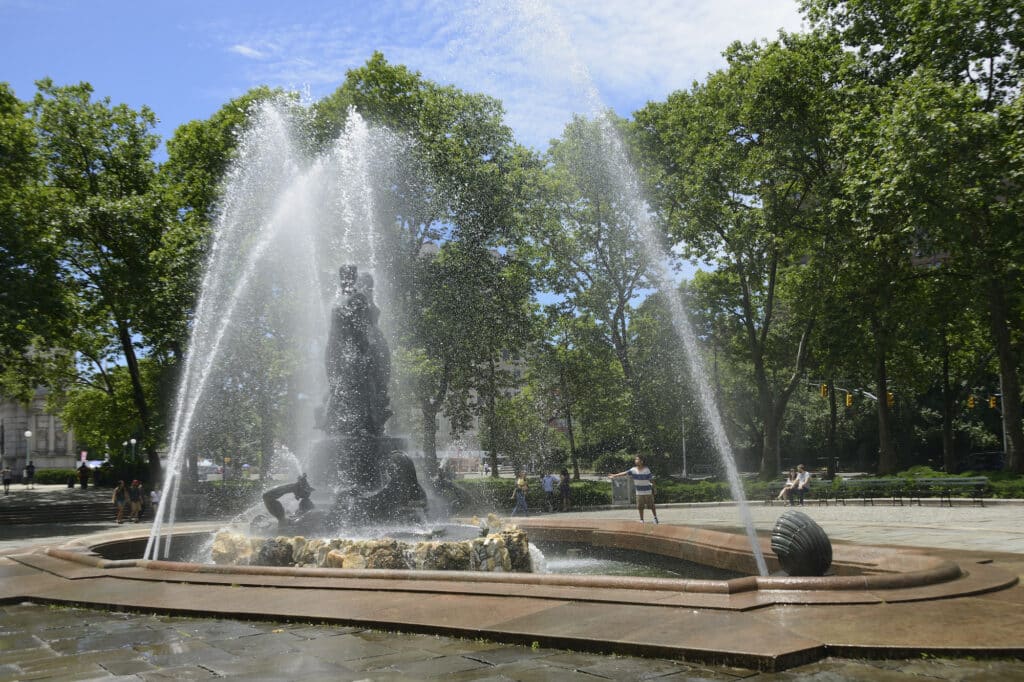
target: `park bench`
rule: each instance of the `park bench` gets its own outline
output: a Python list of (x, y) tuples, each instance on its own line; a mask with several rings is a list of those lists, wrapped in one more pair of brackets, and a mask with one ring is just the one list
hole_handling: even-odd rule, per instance
[(952, 508), (952, 496), (962, 497), (966, 495), (971, 498), (972, 504), (984, 506), (984, 497), (990, 493), (990, 485), (987, 477), (946, 477), (942, 478), (915, 478), (908, 481), (907, 495), (911, 504), (916, 499), (920, 507), (922, 497), (938, 497), (941, 505), (944, 500)]
[(845, 505), (847, 498), (860, 498), (863, 504), (869, 504), (873, 506), (876, 499), (888, 499), (893, 506), (898, 505), (903, 506), (905, 497), (910, 505), (916, 500), (920, 507), (922, 497), (939, 497), (940, 503), (947, 502), (951, 507), (954, 494), (959, 497), (966, 493), (970, 496), (974, 504), (983, 506), (983, 499), (989, 492), (989, 480), (985, 477), (945, 477), (943, 478), (869, 478), (844, 480), (833, 488), (836, 502)]

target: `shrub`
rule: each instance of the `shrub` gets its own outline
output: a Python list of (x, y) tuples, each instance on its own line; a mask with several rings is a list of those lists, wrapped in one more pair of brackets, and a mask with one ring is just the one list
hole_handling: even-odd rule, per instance
[[(462, 514), (480, 514), (495, 513), (501, 516), (508, 515), (514, 504), (512, 496), (516, 481), (510, 478), (493, 479), (489, 478), (459, 480), (457, 486), (462, 493), (453, 503), (453, 511)], [(571, 483), (571, 502), (574, 508), (579, 507), (603, 506), (611, 504), (610, 486), (602, 481), (576, 481)], [(532, 511), (543, 510), (546, 500), (540, 480), (536, 478), (528, 478), (527, 506)]]
[(69, 477), (73, 478), (77, 484), (78, 480), (76, 471), (72, 469), (37, 469), (35, 476), (35, 482), (41, 484), (66, 484)]

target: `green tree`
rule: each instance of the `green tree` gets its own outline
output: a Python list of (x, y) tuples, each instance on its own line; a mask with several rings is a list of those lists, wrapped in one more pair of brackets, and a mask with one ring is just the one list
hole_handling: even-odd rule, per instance
[(565, 430), (565, 437), (574, 479), (579, 481), (582, 450), (591, 451), (603, 443), (622, 440), (623, 435), (629, 431), (629, 395), (622, 390), (623, 380), (621, 365), (604, 340), (603, 334), (591, 318), (569, 314), (555, 306), (549, 306), (547, 313), (547, 328), (543, 339), (532, 349), (527, 377), (529, 389), (544, 409), (547, 416), (561, 420)]
[(228, 172), (237, 155), (238, 144), (250, 126), (257, 106), (262, 102), (289, 97), (279, 90), (260, 86), (228, 102), (207, 120), (193, 120), (178, 127), (167, 143), (167, 160), (159, 167), (158, 180), (162, 200), (175, 211), (161, 236), (160, 246), (151, 254), (157, 285), (149, 300), (150, 306), (145, 333), (153, 346), (171, 353), (176, 362), (180, 362), (188, 335), (189, 324), (200, 288), (202, 273), (211, 242), (216, 207), (221, 199)]
[(5, 284), (0, 291), (0, 393), (28, 399), (42, 380), (36, 351), (47, 348), (43, 339), (52, 325), (59, 325), (65, 314), (65, 306), (57, 275), (57, 240), (53, 238), (53, 226), (44, 219), (46, 196), (43, 161), (38, 152), (38, 142), (27, 104), (19, 100), (6, 83), (0, 83), (0, 269)]
[(155, 448), (161, 437), (161, 424), (146, 391), (139, 362), (140, 332), (145, 316), (144, 293), (153, 284), (151, 255), (158, 247), (166, 216), (164, 206), (153, 189), (156, 167), (151, 157), (160, 139), (151, 132), (157, 119), (145, 106), (137, 112), (124, 105), (112, 105), (108, 97), (94, 102), (90, 85), (56, 86), (48, 79), (40, 81), (31, 112), (38, 134), (48, 180), (46, 220), (56, 227), (61, 286), (73, 307), (65, 324), (50, 330), (47, 349), (65, 349), (53, 353), (55, 371), (62, 372), (67, 379), (54, 378), (52, 384), (60, 389), (74, 383), (106, 382), (106, 376), (114, 366), (125, 365), (130, 380), (133, 406), (138, 418), (140, 441), (147, 452), (151, 479), (160, 479), (161, 464)]
[(672, 239), (680, 242), (685, 256), (716, 264), (716, 275), (729, 285), (720, 288), (737, 329), (742, 330), (743, 350), (751, 366), (751, 381), (756, 388), (763, 439), (761, 476), (776, 477), (780, 467), (779, 439), (788, 399), (803, 380), (815, 315), (821, 263), (815, 259), (828, 235), (822, 209), (834, 191), (838, 158), (831, 141), (831, 129), (843, 103), (840, 95), (850, 60), (837, 46), (817, 35), (786, 35), (767, 45), (732, 45), (726, 53), (729, 68), (715, 73), (689, 91), (673, 93), (665, 103), (652, 103), (636, 114), (636, 129), (647, 165), (651, 195)]
[[(913, 200), (912, 207), (929, 214), (918, 240), (939, 253), (946, 247), (959, 264), (978, 277), (978, 291), (987, 303), (991, 340), (999, 361), (1002, 391), (1012, 399), (1005, 401), (1003, 418), (1007, 437), (1008, 468), (1024, 472), (1024, 430), (1020, 398), (1020, 338), (1021, 280), (1016, 266), (1022, 254), (1021, 239), (1020, 180), (1018, 118), (1022, 62), (1019, 57), (1024, 39), (1018, 4), (1005, 0), (986, 2), (975, 0), (938, 5), (920, 0), (898, 4), (870, 1), (805, 0), (803, 6), (812, 22), (835, 33), (844, 44), (859, 50), (868, 68), (867, 75), (884, 93), (888, 123), (878, 126), (879, 135), (904, 142), (891, 151), (881, 143), (867, 142), (869, 146), (887, 152), (886, 188), (881, 191), (893, 198), (896, 189)], [(915, 132), (925, 138), (897, 136)], [(928, 187), (928, 178), (940, 181)]]
[(566, 127), (560, 139), (553, 140), (547, 153), (548, 179), (543, 198), (548, 204), (545, 219), (534, 222), (531, 236), (540, 279), (547, 289), (562, 299), (567, 310), (589, 317), (620, 364), (627, 388), (633, 389), (634, 376), (630, 354), (631, 341), (628, 328), (634, 300), (653, 285), (644, 251), (637, 239), (635, 198), (627, 196), (610, 160), (614, 155), (601, 123), (576, 116)]
[[(314, 105), (312, 128), (318, 141), (332, 140), (339, 133), (353, 108), (367, 121), (390, 130), (407, 151), (386, 180), (387, 192), (375, 199), (386, 241), (382, 248), (385, 285), (393, 292), (404, 327), (399, 330), (398, 367), (418, 409), (428, 470), (436, 471), (436, 418), (443, 408), (459, 426), (470, 412), (493, 403), (485, 398), (497, 379), (491, 369), (499, 351), (514, 344), (509, 331), (518, 333), (528, 291), (514, 254), (518, 231), (516, 216), (522, 167), (532, 159), (515, 145), (511, 130), (503, 123), (500, 101), (435, 83), (402, 66), (389, 64), (378, 52), (364, 66), (350, 71), (336, 92)], [(472, 394), (485, 397), (475, 408), (468, 403)], [(509, 319), (496, 324), (503, 313)]]

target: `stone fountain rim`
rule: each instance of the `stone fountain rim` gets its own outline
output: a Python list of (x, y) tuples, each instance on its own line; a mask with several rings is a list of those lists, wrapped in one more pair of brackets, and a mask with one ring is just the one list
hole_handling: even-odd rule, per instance
[[(447, 592), (460, 585), (470, 589), (495, 589), (499, 594), (503, 585), (533, 585), (551, 589), (640, 590), (687, 596), (716, 595), (725, 599), (717, 608), (748, 608), (776, 603), (859, 603), (878, 601), (875, 592), (883, 592), (885, 601), (908, 601), (976, 594), (1010, 587), (1017, 583), (1017, 577), (994, 567), (971, 563), (966, 569), (957, 563), (919, 550), (865, 545), (835, 545), (833, 565), (840, 574), (816, 577), (750, 575), (727, 580), (679, 579), (618, 576), (577, 576), (556, 574), (490, 573), (455, 571), (228, 566), (145, 559), (107, 560), (95, 552), (96, 548), (144, 539), (140, 529), (77, 539), (61, 547), (45, 549), (47, 555), (116, 574), (122, 569), (134, 568), (152, 572), (154, 581), (159, 573), (187, 582), (202, 582), (224, 576), (240, 584), (259, 585), (261, 579), (276, 580), (285, 577), (345, 584), (347, 590), (361, 581), (373, 581), (375, 588), (391, 582), (396, 590), (417, 589), (410, 586), (444, 584)], [(535, 540), (586, 542), (606, 547), (631, 548), (734, 570), (753, 565), (753, 556), (744, 535), (687, 526), (642, 524), (605, 520), (569, 520), (533, 518), (516, 521)], [(205, 535), (225, 528), (224, 524), (197, 524), (176, 528), (173, 537)], [(777, 571), (778, 563), (767, 540), (763, 543), (769, 566)], [(730, 605), (730, 597), (744, 597), (742, 605)], [(748, 603), (752, 595), (757, 604)]]

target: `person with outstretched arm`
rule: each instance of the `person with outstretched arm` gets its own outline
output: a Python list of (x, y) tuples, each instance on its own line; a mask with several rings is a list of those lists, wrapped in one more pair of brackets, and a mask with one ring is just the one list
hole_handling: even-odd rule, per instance
[(635, 466), (625, 471), (609, 475), (609, 479), (628, 475), (633, 479), (636, 498), (636, 502), (641, 522), (644, 523), (644, 508), (650, 508), (655, 524), (659, 524), (654, 499), (654, 487), (653, 476), (642, 457), (638, 455), (634, 459)]

